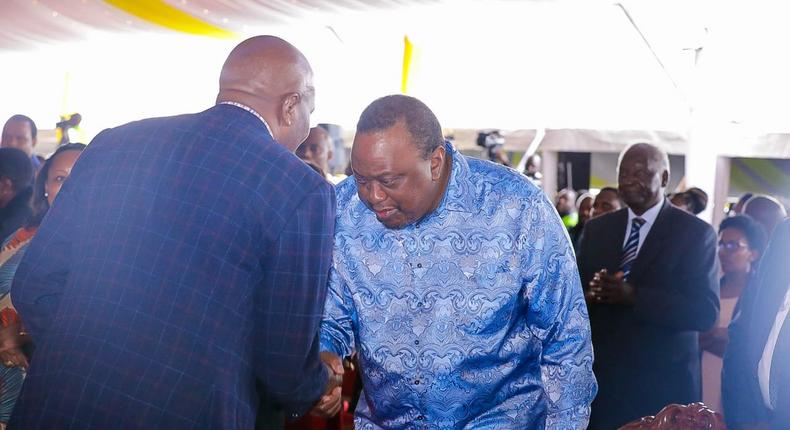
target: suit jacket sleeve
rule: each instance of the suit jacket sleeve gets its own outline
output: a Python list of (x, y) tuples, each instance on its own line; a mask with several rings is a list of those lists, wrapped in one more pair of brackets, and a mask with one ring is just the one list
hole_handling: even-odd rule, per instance
[(705, 331), (712, 327), (717, 320), (719, 309), (719, 294), (718, 267), (716, 234), (710, 226), (686, 232), (694, 239), (683, 241), (689, 246), (684, 250), (670, 250), (666, 252), (682, 252), (677, 269), (671, 276), (671, 285), (656, 285), (649, 278), (636, 285), (637, 302), (634, 308), (634, 316), (656, 325), (665, 326), (676, 330)]
[(752, 282), (744, 291), (740, 299), (740, 312), (729, 325), (729, 340), (723, 360), (722, 381), (722, 404), (728, 426), (735, 427), (746, 424), (752, 424), (767, 420), (770, 413), (764, 404), (759, 385), (756, 369), (756, 363), (750, 359), (749, 330), (751, 321), (753, 317), (753, 307), (758, 285)]
[[(73, 243), (84, 233), (80, 212), (82, 205), (86, 204), (87, 196), (82, 196), (77, 185), (93, 163), (90, 147), (80, 157), (78, 165), (64, 184), (48, 213), (30, 244), (24, 257), (17, 268), (11, 288), (11, 299), (21, 318), (25, 327), (33, 339), (39, 339), (45, 335), (54, 318), (70, 273), (69, 268), (74, 256)], [(94, 138), (92, 145), (102, 140), (110, 131), (104, 131)]]
[(334, 229), (334, 190), (327, 182), (322, 184), (308, 194), (290, 217), (264, 262), (266, 272), (263, 284), (259, 289), (255, 303), (259, 320), (256, 324), (256, 357), (255, 370), (269, 396), (282, 406), (290, 417), (295, 418), (307, 411), (323, 393), (328, 379), (327, 371), (319, 358), (319, 340), (318, 331), (323, 311), (326, 294), (327, 278), (331, 261)]

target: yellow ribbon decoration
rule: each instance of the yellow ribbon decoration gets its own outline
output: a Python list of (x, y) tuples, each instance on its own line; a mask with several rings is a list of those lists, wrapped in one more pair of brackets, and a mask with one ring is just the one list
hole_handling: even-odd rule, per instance
[(408, 85), (409, 75), (411, 67), (414, 46), (409, 39), (408, 36), (404, 36), (404, 45), (403, 66), (402, 71), (401, 94), (407, 94), (408, 90)]
[(173, 30), (189, 34), (219, 38), (234, 38), (238, 37), (235, 33), (213, 25), (175, 7), (162, 0), (104, 0), (106, 3), (148, 22)]

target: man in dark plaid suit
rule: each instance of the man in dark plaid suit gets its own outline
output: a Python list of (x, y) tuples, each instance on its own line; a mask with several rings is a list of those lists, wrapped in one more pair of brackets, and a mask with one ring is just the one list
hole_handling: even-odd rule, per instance
[(317, 329), (322, 313), (331, 254), (334, 219), (334, 192), (330, 185), (292, 154), (308, 133), (314, 97), (311, 66), (298, 50), (281, 39), (263, 36), (244, 41), (232, 51), (222, 70), (217, 105), (201, 113), (139, 121), (103, 132), (95, 138), (73, 171), (19, 267), (12, 291), (13, 301), (36, 346), (29, 374), (9, 427), (22, 429), (253, 428), (260, 398), (269, 398), (294, 417), (307, 412), (329, 388), (327, 368), (319, 360)]

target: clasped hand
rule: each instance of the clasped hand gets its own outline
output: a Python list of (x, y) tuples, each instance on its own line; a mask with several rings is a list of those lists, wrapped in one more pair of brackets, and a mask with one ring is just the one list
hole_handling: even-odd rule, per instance
[(597, 304), (609, 304), (632, 305), (636, 302), (634, 287), (623, 279), (623, 272), (619, 271), (613, 275), (608, 274), (606, 268), (596, 272), (589, 284), (589, 288), (585, 296), (588, 303)]
[(9, 367), (19, 367), (27, 369), (29, 365), (27, 358), (21, 349), (26, 340), (26, 336), (20, 334), (21, 325), (18, 323), (0, 328), (0, 364)]
[(342, 404), (342, 399), (341, 395), (342, 387), (342, 380), (344, 372), (343, 363), (341, 358), (335, 354), (327, 351), (321, 352), (321, 358), (323, 362), (327, 366), (330, 375), (326, 390), (324, 394), (313, 408), (311, 414), (319, 417), (328, 418), (335, 416), (340, 411)]

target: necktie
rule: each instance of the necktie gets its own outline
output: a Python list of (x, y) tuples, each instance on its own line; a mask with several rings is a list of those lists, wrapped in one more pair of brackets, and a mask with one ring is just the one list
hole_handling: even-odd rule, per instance
[(624, 274), (623, 279), (627, 279), (630, 273), (633, 262), (636, 258), (638, 250), (640, 234), (640, 230), (645, 221), (643, 218), (633, 218), (630, 233), (627, 241), (623, 249), (623, 253), (620, 266), (620, 270)]
[(788, 369), (790, 365), (790, 318), (786, 318), (779, 333), (773, 353), (769, 379), (769, 390), (771, 402), (775, 409), (779, 405), (778, 400), (778, 396), (780, 389), (787, 391), (787, 387), (779, 388), (784, 384), (790, 383)]

